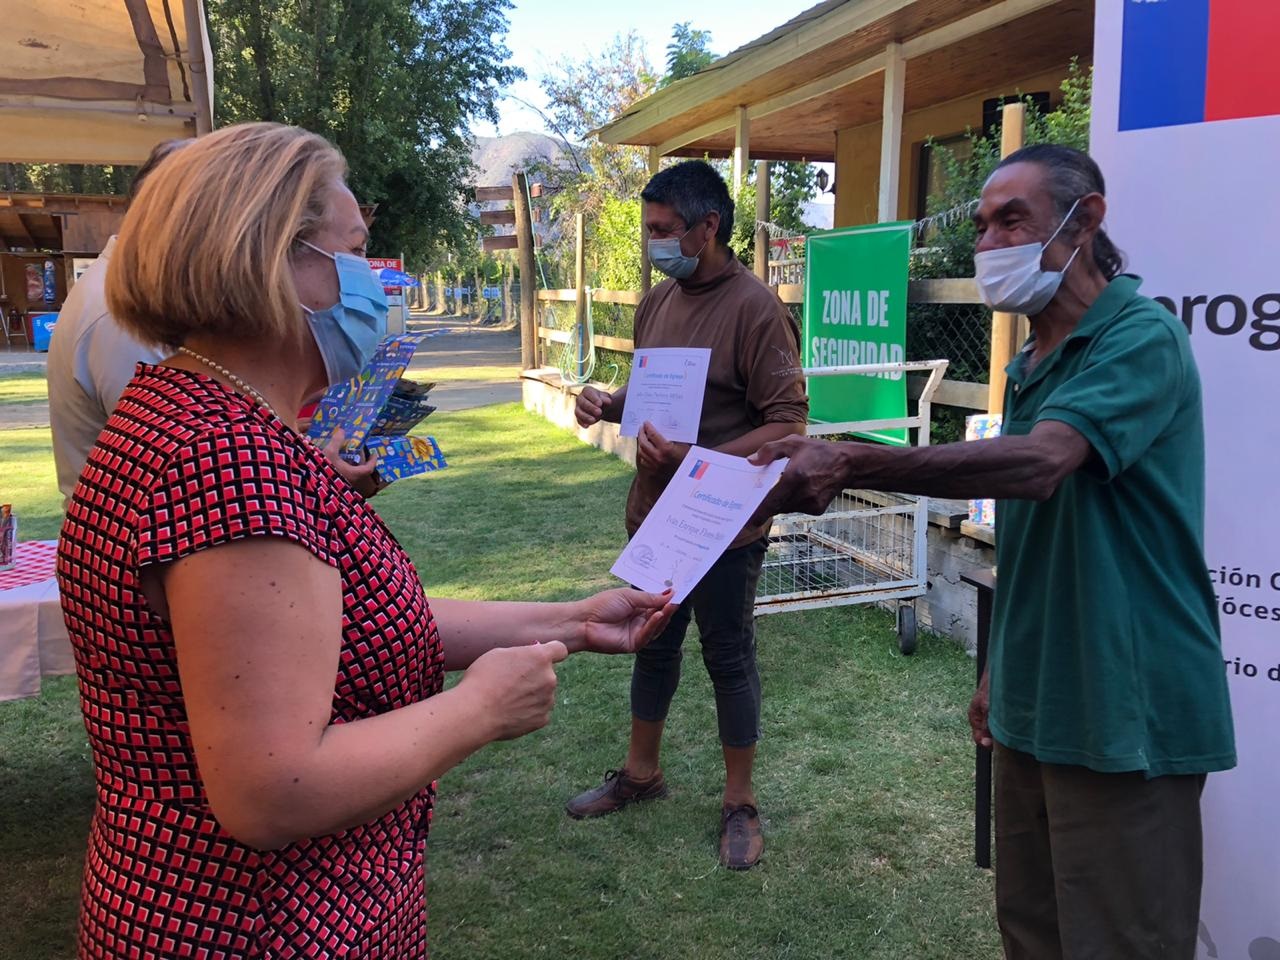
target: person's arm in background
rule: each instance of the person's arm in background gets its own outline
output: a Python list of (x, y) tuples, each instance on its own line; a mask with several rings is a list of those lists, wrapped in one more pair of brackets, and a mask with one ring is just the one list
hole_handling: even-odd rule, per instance
[(625, 405), (627, 389), (626, 385), (611, 393), (596, 388), (588, 385), (583, 387), (577, 398), (575, 406), (575, 417), (580, 427), (587, 428), (602, 420), (611, 423), (620, 423)]
[(932, 447), (895, 448), (865, 443), (834, 443), (815, 439), (789, 438), (765, 446), (751, 459), (762, 464), (787, 456), (791, 461), (761, 511), (821, 513), (841, 489), (855, 487), (940, 497), (1045, 500), (1053, 495), (1066, 477), (1084, 468), (1103, 481), (1111, 481), (1136, 461), (1169, 425), (1184, 397), (1188, 362), (1184, 334), (1171, 328), (1163, 316), (1148, 323), (1116, 323), (1093, 342), (1088, 363), (1046, 398), (1029, 433)]
[[(601, 421), (617, 424), (621, 423), (627, 395), (627, 384), (612, 393), (587, 385), (580, 391), (575, 404), (575, 418), (580, 427), (585, 429)], [(633, 320), (633, 344), (635, 349), (640, 349), (647, 345), (644, 336), (652, 304), (652, 290), (639, 301)]]

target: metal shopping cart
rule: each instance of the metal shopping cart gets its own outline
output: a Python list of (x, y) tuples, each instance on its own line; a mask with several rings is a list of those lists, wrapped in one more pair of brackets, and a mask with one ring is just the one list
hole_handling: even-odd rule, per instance
[[(821, 516), (791, 514), (775, 517), (770, 535), (771, 543), (763, 565), (755, 609), (756, 615), (859, 603), (897, 601), (897, 628), (900, 650), (911, 655), (918, 641), (914, 600), (927, 590), (927, 501), (926, 497), (864, 490), (844, 490)], [(916, 415), (895, 419), (810, 424), (807, 433), (812, 436), (855, 433), (894, 428), (917, 429), (917, 446), (929, 444), (931, 402), (949, 363), (944, 360), (805, 369), (806, 377), (893, 372), (928, 372), (928, 377), (916, 402)]]

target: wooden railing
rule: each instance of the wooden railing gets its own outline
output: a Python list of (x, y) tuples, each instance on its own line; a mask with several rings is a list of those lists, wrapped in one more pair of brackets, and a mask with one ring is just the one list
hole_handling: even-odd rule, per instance
[[(976, 304), (981, 302), (973, 278), (910, 280), (908, 290), (908, 303), (953, 304)], [(988, 384), (946, 379), (942, 381), (933, 399), (933, 403), (975, 410), (986, 410), (988, 402)], [(636, 306), (643, 295), (637, 291), (592, 290), (589, 295), (594, 302)], [(626, 353), (634, 352), (634, 340), (595, 333), (592, 341), (597, 348)], [(570, 288), (538, 290), (537, 300), (544, 303), (577, 303), (580, 291)], [(797, 305), (804, 303), (804, 288), (802, 284), (784, 284), (773, 287), (784, 304)], [(537, 332), (539, 340), (547, 343), (568, 344), (574, 341), (572, 330), (561, 330), (538, 325)], [(925, 385), (926, 377), (908, 375), (908, 396), (917, 399)]]

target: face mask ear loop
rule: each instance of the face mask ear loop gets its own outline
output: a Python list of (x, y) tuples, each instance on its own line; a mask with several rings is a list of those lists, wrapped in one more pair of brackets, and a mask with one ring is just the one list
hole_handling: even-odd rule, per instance
[[(1040, 266), (1043, 271), (1043, 254), (1049, 247), (1070, 220), (1079, 203), (1081, 198), (1076, 199), (1059, 225), (1047, 240), (1043, 244), (1042, 249)], [(1077, 246), (1067, 264), (1059, 272), (1064, 275), (1081, 248)]]

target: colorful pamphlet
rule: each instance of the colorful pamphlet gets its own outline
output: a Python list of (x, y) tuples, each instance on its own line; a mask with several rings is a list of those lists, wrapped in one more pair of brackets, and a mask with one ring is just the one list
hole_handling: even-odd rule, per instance
[(377, 471), (380, 478), (388, 482), (446, 468), (447, 463), (434, 437), (399, 436), (395, 437), (373, 437), (366, 443), (367, 455), (377, 458)]
[(421, 384), (403, 378), (403, 373), (425, 334), (400, 334), (385, 338), (379, 345), (373, 357), (359, 375), (348, 382), (332, 386), (318, 403), (307, 435), (319, 445), (325, 445), (339, 428), (345, 435), (343, 457), (353, 463), (361, 461), (362, 455), (378, 457), (378, 476), (386, 482), (445, 468), (447, 464), (434, 438), (408, 437), (407, 433), (437, 409), (428, 403), (428, 394), (435, 384)]
[[(966, 417), (966, 441), (994, 438), (1000, 436), (1002, 423), (1002, 416), (998, 414), (991, 415), (983, 414)], [(995, 526), (995, 499), (975, 499), (969, 501), (969, 519), (971, 523), (987, 526)]]
[(339, 427), (344, 431), (346, 449), (358, 451), (374, 426), (400, 380), (410, 360), (423, 338), (422, 334), (401, 334), (385, 338), (378, 346), (373, 357), (358, 376), (347, 382), (333, 385), (320, 400), (307, 435), (322, 447)]

